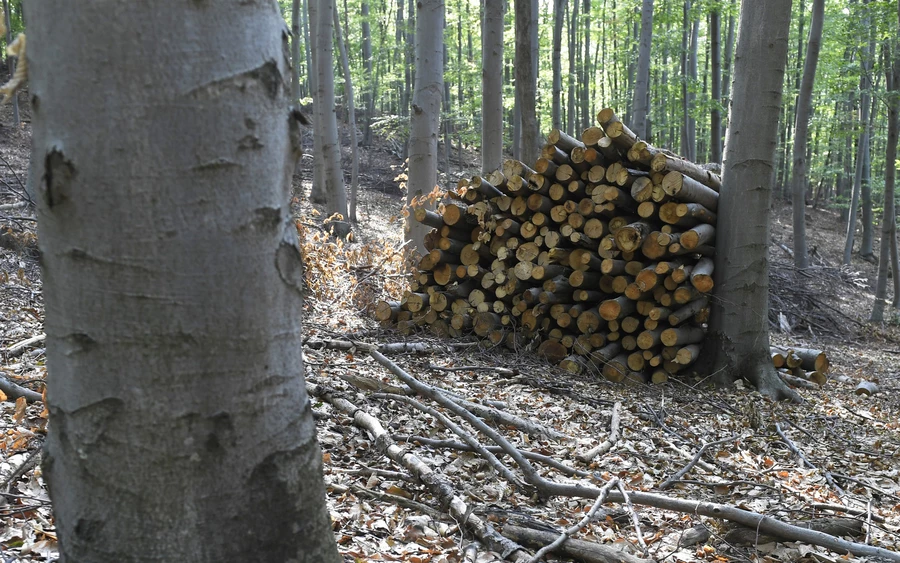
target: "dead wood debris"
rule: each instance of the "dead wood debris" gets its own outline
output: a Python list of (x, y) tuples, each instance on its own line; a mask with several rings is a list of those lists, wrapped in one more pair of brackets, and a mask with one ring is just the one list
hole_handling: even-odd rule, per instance
[(866, 281), (861, 274), (846, 267), (814, 266), (799, 270), (788, 262), (778, 261), (770, 264), (769, 279), (769, 321), (774, 330), (790, 334), (807, 334), (815, 338), (844, 338), (855, 335), (864, 324), (830, 304), (841, 302), (841, 293), (860, 291), (867, 288)]
[[(753, 530), (758, 534), (770, 535), (784, 541), (798, 541), (827, 548), (842, 553), (850, 553), (863, 556), (874, 556), (893, 561), (900, 561), (900, 554), (886, 549), (845, 540), (805, 526), (790, 524), (776, 518), (727, 504), (682, 499), (636, 490), (629, 491), (623, 487), (621, 491), (608, 493), (608, 502), (631, 503), (726, 520)], [(602, 494), (602, 489), (592, 484), (598, 481), (607, 482), (614, 477), (592, 474), (590, 481), (560, 483), (538, 474), (521, 450), (458, 403), (445, 395), (438, 389), (416, 378), (372, 347), (369, 349), (371, 357), (419, 395), (431, 399), (454, 415), (458, 416), (496, 443), (500, 450), (514, 459), (526, 482), (538, 490), (540, 498), (569, 497), (595, 500)], [(707, 449), (713, 445), (735, 440), (730, 438), (726, 440), (711, 441), (697, 454), (690, 458), (695, 464)], [(345, 405), (341, 409), (357, 417), (362, 413), (355, 407)], [(636, 541), (641, 544), (640, 522), (635, 514), (633, 518), (637, 531)], [(314, 384), (310, 394), (321, 396), (315, 389)], [(402, 436), (416, 443), (416, 437)], [(397, 451), (391, 458), (403, 458)], [(513, 560), (522, 560), (521, 555), (515, 555)], [(385, 434), (383, 439), (376, 436), (376, 440), (388, 439)], [(440, 447), (438, 442), (431, 446)], [(506, 553), (525, 553), (513, 551)]]

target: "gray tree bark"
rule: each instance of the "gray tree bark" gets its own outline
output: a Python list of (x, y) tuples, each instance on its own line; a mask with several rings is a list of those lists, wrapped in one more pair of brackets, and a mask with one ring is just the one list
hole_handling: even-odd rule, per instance
[[(876, 112), (871, 106), (868, 111), (868, 118), (863, 125), (864, 129), (862, 134), (868, 138), (865, 146), (864, 169), (860, 187), (862, 204), (862, 237), (860, 247), (860, 256), (870, 260), (874, 258), (873, 246), (874, 242), (874, 220), (871, 177), (871, 137), (873, 129), (872, 120)], [(860, 102), (869, 105), (874, 105), (872, 74), (876, 52), (873, 31), (867, 23), (871, 21), (869, 1), (863, 0), (866, 12), (865, 20), (866, 24), (865, 28), (869, 38), (868, 46), (863, 55), (863, 78), (865, 82), (861, 87), (862, 93)]]
[(693, 91), (697, 76), (698, 26), (690, 19), (691, 7), (691, 0), (685, 0), (683, 13), (682, 58), (682, 99), (683, 119), (681, 139), (681, 154), (688, 160), (695, 161), (696, 149), (696, 121), (691, 115), (694, 103), (695, 95)]
[(311, 182), (310, 200), (315, 203), (323, 204), (327, 203), (327, 194), (324, 170), (325, 166), (325, 157), (322, 149), (323, 143), (321, 127), (322, 118), (319, 114), (321, 103), (318, 85), (318, 42), (317, 37), (318, 11), (318, 0), (306, 0), (309, 27), (307, 45), (310, 56), (309, 81), (313, 106), (313, 176)]
[(571, 13), (571, 17), (568, 28), (568, 34), (569, 70), (567, 88), (568, 93), (567, 97), (566, 114), (567, 131), (574, 132), (577, 123), (576, 118), (576, 68), (575, 63), (577, 56), (577, 24), (580, 4), (577, 0), (572, 3)]
[[(884, 210), (881, 228), (882, 232), (879, 255), (878, 274), (876, 285), (875, 300), (870, 320), (881, 322), (884, 318), (884, 309), (887, 292), (888, 271), (892, 256), (892, 252), (896, 247), (896, 206), (895, 199), (896, 167), (898, 148), (898, 131), (900, 131), (900, 84), (900, 43), (895, 41), (892, 47), (893, 53), (885, 55), (886, 69), (886, 100), (888, 107), (888, 133), (886, 147), (886, 164), (884, 194)], [(886, 44), (885, 51), (891, 51)], [(897, 271), (892, 272), (896, 277)]]
[(371, 36), (369, 18), (369, 2), (363, 1), (361, 5), (362, 52), (365, 84), (364, 85), (363, 95), (366, 112), (363, 131), (363, 145), (368, 146), (372, 143), (371, 130), (371, 121), (374, 115), (374, 99), (373, 68)]
[(634, 107), (632, 125), (632, 130), (642, 139), (647, 139), (647, 116), (649, 109), (649, 98), (648, 94), (650, 73), (650, 60), (653, 22), (653, 0), (642, 0), (641, 17), (640, 41), (636, 79), (632, 106)]
[[(713, 303), (707, 348), (719, 383), (727, 384), (738, 378), (748, 379), (762, 394), (775, 398), (799, 398), (776, 375), (770, 359), (768, 323), (768, 283), (769, 203), (771, 192), (778, 123), (787, 54), (791, 2), (782, 0), (742, 0), (734, 71), (733, 100), (726, 140), (723, 179), (718, 208), (715, 277), (717, 298)], [(766, 34), (757, 33), (765, 27)]]
[(709, 15), (709, 19), (711, 83), (711, 91), (712, 105), (710, 119), (710, 149), (709, 158), (710, 162), (721, 163), (722, 140), (721, 133), (721, 114), (720, 110), (721, 96), (721, 45), (720, 41), (721, 31), (721, 23), (720, 10), (719, 6), (713, 6)]
[(531, 0), (515, 0), (515, 85), (517, 106), (520, 110), (521, 119), (520, 138), (520, 159), (526, 161), (533, 161), (540, 156), (540, 135), (538, 127), (536, 112), (536, 84), (537, 70), (533, 51), (535, 47), (532, 27), (537, 25), (536, 1)]
[(348, 113), (348, 124), (350, 132), (351, 164), (351, 185), (347, 220), (352, 224), (357, 224), (357, 206), (359, 175), (359, 160), (354, 90), (347, 51), (347, 47), (344, 41), (338, 12), (335, 5), (333, 12), (333, 21), (336, 43), (338, 43), (344, 80)]
[[(62, 561), (116, 562), (179, 561), (255, 561), (340, 562), (325, 504), (320, 451), (304, 382), (301, 350), (302, 261), (288, 204), (293, 163), (289, 92), (288, 36), (276, 2), (125, 2), (113, 8), (104, 0), (24, 2), (29, 24), (30, 92), (33, 98), (33, 175), (36, 179), (46, 314), (50, 424), (43, 471), (52, 497)], [(73, 21), (88, 21), (102, 31), (88, 42)]]
[[(9, 46), (12, 41), (12, 36), (10, 16), (8, 0), (3, 0), (3, 7), (5, 19), (6, 34), (5, 35), (6, 45)], [(11, 102), (15, 127), (20, 126), (20, 118), (18, 100), (18, 96), (13, 94)], [(15, 73), (16, 67), (16, 59), (7, 53), (6, 61), (9, 73), (9, 79), (11, 80)]]
[(300, 0), (292, 0), (291, 43), (291, 105), (299, 104), (300, 95), (299, 64), (300, 52), (300, 40), (301, 28), (300, 15), (301, 11)]
[[(437, 145), (440, 123), (443, 83), (443, 42), (444, 0), (419, 0), (417, 4), (416, 23), (416, 78), (410, 119), (409, 166), (407, 202), (411, 205), (416, 197), (427, 196), (437, 184)], [(429, 228), (416, 221), (411, 214), (407, 218), (407, 239), (411, 241), (411, 247), (425, 253), (424, 238)]]
[[(864, 205), (863, 214), (863, 241), (860, 251), (861, 256), (866, 257), (866, 223), (871, 228), (871, 199), (870, 190), (865, 183), (865, 165), (869, 155), (869, 123), (870, 97), (869, 92), (871, 85), (870, 75), (872, 54), (868, 44), (862, 55), (862, 63), (863, 67), (860, 82), (859, 121), (862, 128), (858, 141), (856, 159), (856, 167), (848, 216), (848, 225), (843, 260), (843, 265), (850, 265), (855, 234), (857, 227), (857, 213), (861, 196), (868, 201), (868, 206)], [(870, 256), (872, 245), (870, 241), (868, 247)], [(868, 29), (868, 25), (864, 23), (864, 29)], [(863, 20), (868, 23), (868, 16)], [(870, 210), (866, 214), (866, 206)]]
[(821, 42), (824, 17), (824, 0), (814, 0), (804, 67), (797, 103), (796, 120), (793, 154), (792, 191), (794, 263), (797, 268), (805, 268), (809, 266), (808, 248), (805, 225), (805, 214), (807, 182), (807, 153), (809, 122), (812, 111), (812, 95)]
[(505, 2), (485, 2), (482, 27), (482, 129), (481, 133), (482, 149), (482, 173), (488, 173), (500, 168), (502, 162), (503, 140), (503, 39), (505, 8)]
[[(584, 0), (582, 12), (584, 20), (583, 35), (582, 73), (581, 112), (581, 130), (585, 129), (589, 127), (592, 121), (591, 110), (590, 89), (592, 72), (591, 71), (590, 45), (591, 29), (591, 0)], [(533, 25), (536, 30), (538, 18), (537, 5), (537, 0), (532, 0), (535, 5), (533, 11)], [(534, 66), (535, 82), (539, 68), (536, 59)], [(537, 49), (537, 37), (535, 32), (533, 47)], [(577, 134), (577, 131), (573, 131), (572, 134)], [(534, 156), (536, 159), (539, 153)]]
[(553, 25), (553, 32), (552, 39), (553, 47), (552, 62), (553, 84), (552, 115), (552, 127), (558, 129), (562, 127), (561, 120), (561, 99), (562, 87), (561, 64), (562, 28), (563, 27), (565, 6), (567, 0), (554, 0)]
[(318, 5), (315, 37), (317, 45), (316, 53), (317, 95), (315, 128), (320, 136), (323, 177), (326, 196), (326, 214), (335, 218), (331, 223), (337, 236), (344, 236), (349, 233), (348, 210), (348, 201), (341, 166), (341, 148), (339, 139), (337, 117), (335, 109), (334, 76), (334, 57), (333, 22), (335, 9), (334, 0), (315, 0)]

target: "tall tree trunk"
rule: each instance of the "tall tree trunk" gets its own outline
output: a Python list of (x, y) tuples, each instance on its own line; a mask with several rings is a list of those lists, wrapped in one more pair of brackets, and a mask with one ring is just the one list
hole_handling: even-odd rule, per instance
[(799, 22), (798, 26), (796, 68), (789, 72), (793, 77), (793, 91), (797, 93), (792, 96), (790, 104), (785, 104), (782, 126), (784, 131), (780, 145), (781, 151), (781, 168), (779, 172), (780, 179), (776, 185), (780, 186), (781, 198), (787, 200), (792, 199), (792, 160), (788, 147), (792, 142), (795, 132), (793, 128), (797, 120), (797, 97), (799, 93), (802, 69), (804, 58), (803, 54), (805, 19), (805, 1), (797, 5)]
[[(874, 305), (870, 320), (875, 321), (882, 321), (884, 317), (884, 306), (886, 298), (889, 262), (892, 257), (892, 249), (896, 249), (896, 205), (894, 197), (895, 191), (898, 145), (898, 131), (900, 131), (900, 42), (894, 41), (892, 46), (885, 45), (886, 100), (888, 108), (888, 130), (885, 157), (886, 169), (884, 179), (884, 210), (881, 228), (882, 234), (880, 246), (878, 270)], [(896, 276), (896, 268), (892, 273)]]
[(682, 59), (682, 101), (683, 119), (681, 137), (681, 154), (688, 160), (695, 160), (695, 122), (691, 114), (694, 103), (694, 80), (696, 76), (695, 57), (692, 56), (696, 42), (690, 17), (691, 4), (690, 0), (685, 0), (683, 12)]
[(567, 130), (570, 134), (575, 132), (576, 125), (576, 114), (575, 103), (576, 99), (575, 88), (576, 69), (575, 65), (577, 50), (577, 23), (580, 3), (577, 0), (572, 3), (571, 16), (569, 23), (568, 30), (569, 63), (567, 105)]
[[(368, 146), (372, 143), (371, 124), (374, 114), (374, 105), (375, 95), (373, 79), (373, 69), (371, 35), (369, 19), (369, 2), (364, 0), (361, 4), (362, 57), (363, 58), (364, 78), (364, 90), (363, 99), (366, 109), (366, 113), (363, 128), (363, 145)], [(351, 213), (351, 218), (356, 216)]]
[[(734, 8), (736, 4), (736, 0), (731, 0), (731, 5), (732, 9), (729, 11), (728, 26), (726, 37), (724, 62), (723, 63), (723, 79), (722, 83), (723, 91), (723, 105), (726, 111), (726, 116), (728, 115), (730, 104), (730, 90), (732, 79), (733, 58), (735, 35), (735, 21)], [(721, 127), (723, 139), (725, 135), (727, 127), (727, 119), (724, 119)]]
[(805, 268), (809, 266), (808, 251), (806, 236), (805, 219), (807, 176), (808, 163), (807, 158), (808, 131), (812, 108), (812, 95), (821, 42), (824, 16), (824, 0), (813, 0), (813, 9), (802, 79), (797, 101), (796, 120), (793, 154), (792, 190), (793, 198), (793, 236), (794, 260), (796, 268)]
[(516, 41), (515, 60), (515, 87), (517, 95), (517, 106), (520, 110), (521, 119), (520, 150), (520, 159), (531, 162), (540, 156), (540, 135), (536, 115), (536, 79), (537, 73), (533, 52), (534, 47), (532, 27), (537, 23), (536, 3), (532, 0), (515, 0), (515, 37)]
[[(267, 3), (172, 3), (125, 2), (112, 9), (106, 0), (25, 2), (29, 25), (30, 94), (34, 97), (32, 176), (43, 180), (37, 185), (46, 313), (50, 429), (45, 446), (44, 474), (49, 484), (62, 561), (257, 561), (340, 562), (327, 511), (315, 425), (304, 387), (301, 349), (301, 257), (288, 204), (293, 163), (289, 111), (289, 48), (281, 15)], [(103, 30), (88, 42), (74, 22), (83, 19)]]
[[(876, 112), (875, 104), (878, 103), (877, 97), (872, 95), (873, 84), (869, 78), (868, 90), (865, 96), (869, 105), (868, 120), (864, 133), (868, 137), (865, 145), (864, 168), (861, 184), (862, 226), (862, 237), (860, 247), (860, 257), (873, 261), (874, 255), (873, 247), (874, 243), (874, 222), (871, 169), (872, 134)], [(870, 62), (867, 74), (870, 78), (874, 65)], [(874, 39), (870, 44), (869, 52), (874, 55)]]
[(311, 40), (307, 43), (312, 65), (309, 74), (309, 80), (313, 102), (313, 176), (311, 182), (310, 200), (315, 203), (322, 204), (327, 203), (327, 193), (325, 177), (325, 157), (322, 149), (323, 143), (321, 126), (323, 122), (319, 114), (322, 103), (318, 86), (318, 67), (317, 63), (318, 55), (317, 27), (318, 21), (318, 0), (306, 0), (307, 4), (309, 32)]
[(292, 54), (291, 63), (291, 105), (298, 104), (300, 97), (299, 63), (300, 55), (300, 36), (301, 32), (300, 17), (301, 9), (300, 0), (292, 0), (291, 43), (291, 50)]
[(720, 43), (721, 27), (719, 6), (713, 6), (709, 15), (710, 29), (709, 28), (710, 42), (711, 92), (712, 103), (710, 119), (710, 147), (709, 158), (710, 162), (721, 163), (721, 115), (720, 111), (721, 99), (721, 48)]
[(561, 94), (562, 90), (561, 67), (561, 53), (562, 29), (564, 18), (564, 9), (566, 0), (554, 0), (554, 22), (552, 39), (553, 45), (552, 63), (553, 81), (552, 120), (552, 127), (558, 129), (562, 127), (561, 120)]
[(359, 160), (355, 104), (354, 91), (346, 44), (343, 39), (339, 16), (336, 7), (333, 12), (335, 39), (339, 47), (348, 111), (348, 120), (351, 154), (351, 183), (348, 215), (347, 219), (354, 225), (357, 221), (357, 208), (359, 173)]
[(648, 137), (647, 127), (648, 105), (649, 100), (648, 92), (650, 73), (650, 61), (653, 21), (653, 0), (642, 0), (641, 17), (640, 41), (637, 70), (633, 101), (632, 105), (634, 109), (632, 123), (632, 129), (638, 136), (644, 139)]
[[(9, 46), (12, 41), (12, 36), (10, 16), (8, 0), (3, 0), (3, 8), (5, 20), (6, 33), (5, 35), (6, 45)], [(20, 124), (20, 118), (18, 100), (18, 96), (14, 93), (11, 102), (13, 113), (14, 125), (18, 128)], [(9, 73), (9, 79), (11, 80), (15, 73), (16, 67), (16, 59), (7, 53), (6, 61)]]
[[(417, 4), (416, 23), (416, 81), (410, 118), (408, 204), (412, 204), (414, 198), (430, 194), (437, 182), (437, 140), (439, 132), (443, 85), (442, 61), (443, 55), (444, 0), (419, 0)], [(425, 253), (424, 238), (428, 228), (409, 215), (407, 219), (407, 238), (420, 253)]]
[[(582, 74), (581, 117), (581, 130), (588, 128), (591, 124), (592, 119), (591, 110), (590, 89), (592, 72), (591, 71), (590, 43), (591, 31), (591, 0), (583, 0), (583, 16), (584, 20), (583, 31), (583, 38)], [(537, 27), (537, 10), (535, 5), (533, 26)], [(538, 72), (537, 62), (534, 67), (535, 77)], [(537, 46), (537, 39), (535, 36), (534, 45)], [(577, 133), (573, 130), (573, 134)]]
[[(856, 155), (856, 169), (854, 178), (852, 195), (848, 218), (848, 226), (843, 259), (843, 265), (850, 265), (855, 234), (857, 226), (857, 213), (861, 196), (864, 200), (863, 211), (863, 242), (859, 253), (865, 258), (865, 234), (867, 227), (871, 231), (871, 190), (866, 186), (865, 177), (865, 162), (869, 155), (869, 145), (870, 141), (869, 130), (870, 91), (871, 85), (870, 75), (871, 69), (871, 52), (868, 43), (862, 54), (862, 71), (860, 81), (859, 122), (862, 128), (858, 140)], [(868, 200), (868, 215), (866, 209), (865, 200)], [(867, 14), (863, 22), (870, 21)], [(870, 241), (869, 246), (869, 255), (872, 246)], [(864, 22), (864, 30), (869, 28)]]
[[(444, 140), (443, 161), (443, 171), (449, 178), (450, 170), (450, 124), (450, 83), (446, 79), (449, 73), (449, 52), (447, 43), (443, 42), (443, 53), (442, 70), (444, 78), (443, 83), (442, 110), (442, 118), (441, 120)], [(443, 23), (446, 32), (446, 18)]]
[[(726, 141), (723, 178), (718, 207), (715, 279), (717, 298), (712, 305), (710, 333), (707, 344), (718, 381), (726, 385), (741, 376), (753, 383), (762, 394), (775, 398), (800, 399), (776, 375), (770, 359), (768, 324), (768, 289), (769, 199), (771, 194), (779, 110), (781, 102), (788, 45), (791, 2), (782, 0), (742, 0), (735, 64), (732, 109)], [(765, 27), (766, 34), (757, 33)]]
[(333, 47), (333, 14), (335, 10), (334, 0), (316, 0), (318, 5), (316, 29), (317, 101), (316, 130), (320, 133), (323, 168), (323, 177), (326, 195), (326, 211), (329, 216), (339, 215), (333, 225), (336, 235), (343, 236), (349, 233), (347, 192), (345, 188), (341, 166), (341, 151), (335, 107)]
[(482, 149), (482, 173), (488, 173), (501, 167), (503, 144), (503, 38), (505, 11), (505, 2), (489, 2), (485, 2), (482, 37), (482, 129), (481, 133)]

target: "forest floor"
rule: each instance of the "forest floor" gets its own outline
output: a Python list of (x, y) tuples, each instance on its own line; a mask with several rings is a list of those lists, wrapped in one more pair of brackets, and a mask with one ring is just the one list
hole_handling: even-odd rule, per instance
[[(656, 386), (614, 384), (592, 376), (566, 373), (528, 352), (486, 347), (473, 341), (450, 342), (423, 333), (405, 337), (374, 322), (368, 314), (377, 299), (400, 296), (409, 262), (401, 247), (402, 162), (388, 142), (363, 150), (358, 227), (353, 242), (334, 241), (322, 230), (323, 210), (309, 203), (309, 159), (295, 178), (294, 208), (306, 252), (308, 296), (304, 321), (306, 373), (323, 450), (329, 507), (338, 544), (346, 561), (478, 562), (501, 561), (503, 554), (473, 543), (472, 522), (487, 522), (509, 537), (536, 529), (552, 536), (591, 515), (572, 535), (590, 548), (605, 545), (606, 554), (574, 557), (584, 561), (876, 561), (875, 556), (854, 556), (801, 541), (788, 541), (711, 516), (708, 503), (677, 509), (607, 503), (592, 512), (593, 498), (542, 495), (521, 484), (522, 472), (502, 455), (497, 456), (512, 473), (504, 477), (479, 454), (461, 450), (460, 437), (446, 429), (444, 417), (460, 418), (424, 396), (417, 397), (433, 409), (427, 413), (410, 400), (409, 389), (384, 367), (392, 363), (420, 382), (442, 388), (441, 393), (495, 408), (484, 416), (518, 415), (490, 425), (534, 462), (535, 473), (550, 481), (598, 487), (615, 477), (629, 494), (656, 493), (663, 497), (732, 506), (800, 525), (814, 521), (850, 541), (900, 552), (900, 334), (897, 322), (868, 323), (876, 271), (871, 263), (855, 259), (851, 268), (839, 268), (844, 229), (836, 211), (808, 209), (808, 234), (816, 265), (804, 272), (795, 271), (785, 249), (791, 246), (790, 209), (779, 202), (772, 210), (772, 323), (791, 332), (772, 332), (773, 344), (825, 348), (831, 361), (831, 379), (821, 388), (798, 390), (806, 401), (796, 405), (771, 402), (739, 383), (727, 389), (710, 387), (709, 377), (687, 376)], [(43, 332), (43, 307), (33, 208), (2, 206), (21, 204), (30, 148), (29, 113), (23, 108), (24, 126), (14, 129), (7, 105), (0, 117), (0, 376), (40, 393), (46, 372), (43, 342), (8, 349)], [(53, 561), (58, 557), (52, 515), (38, 460), (47, 421), (41, 402), (0, 400), (0, 558), (4, 561)], [(435, 471), (456, 498), (453, 517), (416, 471)], [(378, 432), (385, 432), (415, 455), (398, 464), (386, 457)], [(421, 342), (422, 353), (385, 353), (380, 364), (366, 346)], [(381, 423), (373, 431), (355, 426), (363, 417), (341, 410), (351, 403)], [(858, 380), (876, 381), (882, 392), (869, 396), (853, 393)], [(609, 438), (607, 451), (586, 462), (578, 457)], [(465, 175), (471, 175), (478, 155), (466, 152)], [(618, 419), (618, 439), (611, 438), (612, 418)], [(463, 175), (454, 157), (452, 179)], [(355, 343), (351, 349), (334, 349), (348, 339)]]

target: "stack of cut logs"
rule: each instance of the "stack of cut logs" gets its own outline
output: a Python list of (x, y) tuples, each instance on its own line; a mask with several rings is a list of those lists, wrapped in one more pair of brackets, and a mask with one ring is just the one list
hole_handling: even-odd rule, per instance
[(434, 213), (421, 207), (414, 209), (415, 219), (433, 228), (425, 242), (428, 252), (418, 264), (419, 271), (401, 302), (378, 302), (375, 317), (407, 333), (427, 324), (438, 335), (457, 336), (471, 332), (494, 343), (516, 348), (539, 342), (537, 351), (571, 372), (600, 371), (607, 379), (663, 382), (697, 360), (708, 319), (709, 292), (713, 289), (713, 261), (717, 200), (721, 183), (719, 175), (640, 140), (608, 108), (598, 113), (599, 126), (587, 128), (578, 139), (554, 129), (533, 168), (514, 160), (506, 160), (499, 171), (461, 181)]

